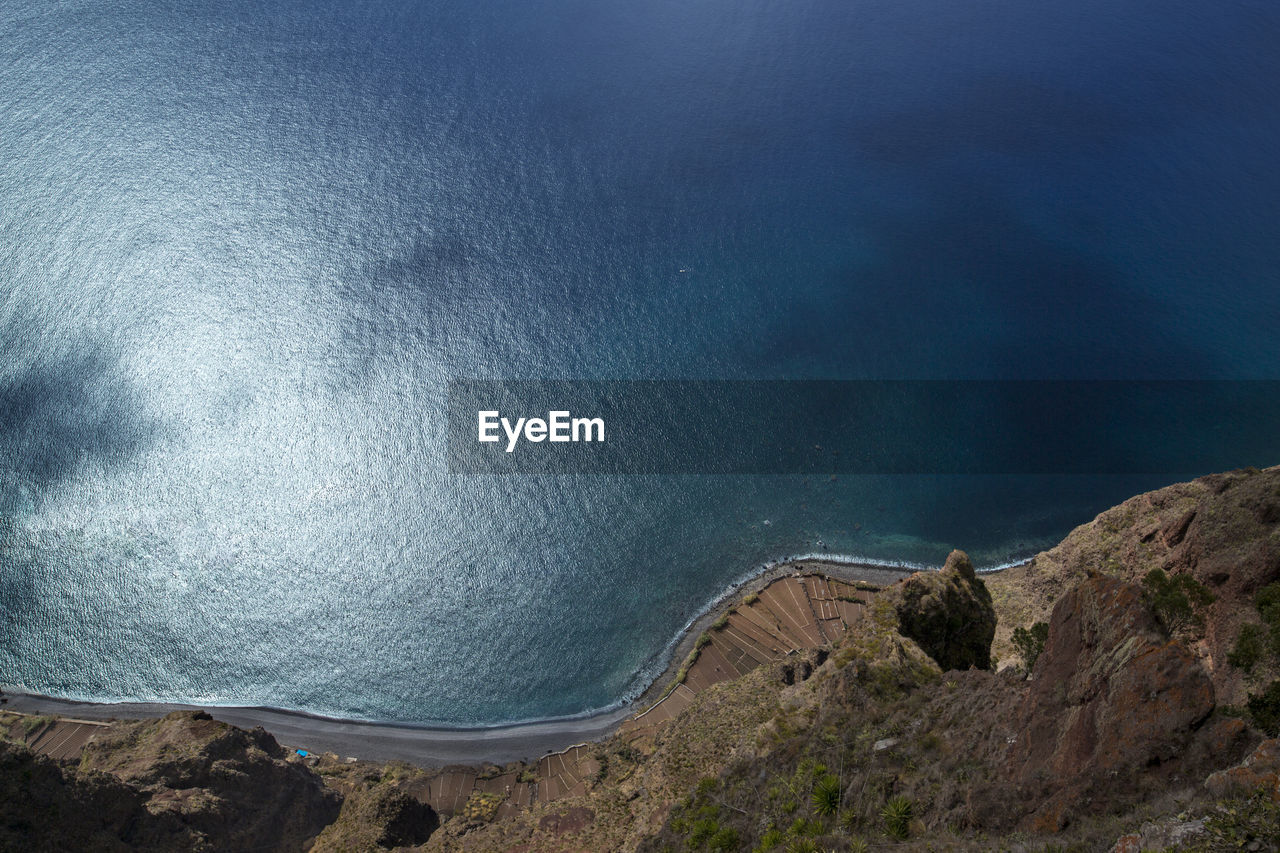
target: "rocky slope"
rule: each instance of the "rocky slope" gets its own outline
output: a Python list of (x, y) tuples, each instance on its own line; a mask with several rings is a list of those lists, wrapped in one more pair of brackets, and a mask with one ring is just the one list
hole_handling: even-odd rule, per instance
[(990, 586), (1001, 618), (993, 650), (1002, 661), (1017, 657), (1010, 640), (1013, 628), (1047, 620), (1056, 601), (1093, 571), (1137, 583), (1155, 568), (1171, 576), (1187, 575), (1203, 585), (1216, 599), (1203, 612), (1204, 630), (1186, 640), (1212, 681), (1218, 704), (1243, 705), (1248, 695), (1280, 674), (1269, 660), (1255, 671), (1231, 666), (1227, 660), (1244, 624), (1262, 624), (1255, 599), (1261, 589), (1280, 578), (1280, 466), (1261, 471), (1252, 469), (1212, 475), (1133, 497), (1073, 531), (1056, 547), (992, 579)]
[(286, 759), (286, 751), (261, 729), (247, 732), (216, 721), (204, 712), (178, 712), (157, 720), (118, 724), (100, 739), (88, 744), (78, 764), (56, 762), (13, 744), (0, 743), (0, 782), (5, 788), (3, 825), (0, 848), (8, 850), (249, 850), (303, 851), (310, 849), (316, 836), (337, 817), (341, 798), (307, 768)]

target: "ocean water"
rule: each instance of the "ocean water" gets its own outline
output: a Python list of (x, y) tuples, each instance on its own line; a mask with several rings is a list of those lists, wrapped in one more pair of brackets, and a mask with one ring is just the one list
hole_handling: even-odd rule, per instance
[(445, 390), (451, 379), (623, 379), (1280, 378), (1280, 8), (1265, 0), (1085, 0), (1075, 3), (934, 0), (389, 2), (0, 2), (0, 683), (80, 699), (161, 699), (278, 706), (340, 716), (464, 726), (587, 713), (633, 696), (664, 663), (673, 635), (728, 584), (787, 554), (818, 552), (930, 565), (958, 545), (989, 567), (1035, 552), (1123, 497), (1203, 470), (1144, 476), (550, 476), (453, 476), (443, 460)]

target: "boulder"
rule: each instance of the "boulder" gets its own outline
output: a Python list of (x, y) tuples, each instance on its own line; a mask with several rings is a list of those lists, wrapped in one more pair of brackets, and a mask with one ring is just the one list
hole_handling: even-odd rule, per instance
[(1238, 765), (1212, 774), (1205, 781), (1205, 787), (1214, 797), (1225, 798), (1236, 796), (1247, 796), (1259, 791), (1263, 792), (1274, 802), (1280, 803), (1280, 739), (1271, 739), (1262, 742), (1248, 758)]

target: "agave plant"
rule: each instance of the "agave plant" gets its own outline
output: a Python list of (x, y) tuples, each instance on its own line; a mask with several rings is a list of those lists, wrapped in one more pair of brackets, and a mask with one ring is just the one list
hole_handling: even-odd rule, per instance
[(913, 815), (913, 809), (911, 801), (907, 798), (899, 795), (889, 799), (881, 813), (887, 834), (896, 839), (903, 840), (908, 837), (910, 830), (910, 825)]
[(814, 812), (821, 816), (833, 816), (838, 812), (841, 800), (841, 787), (839, 781), (835, 776), (828, 774), (817, 781), (812, 792), (812, 803)]

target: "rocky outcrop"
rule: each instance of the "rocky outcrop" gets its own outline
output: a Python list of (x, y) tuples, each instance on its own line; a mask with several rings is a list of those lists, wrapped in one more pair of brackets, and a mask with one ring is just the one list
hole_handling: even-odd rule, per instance
[(286, 751), (263, 729), (247, 731), (216, 721), (205, 712), (175, 712), (161, 719), (114, 726), (111, 733), (87, 745), (81, 763), (82, 770), (107, 772), (146, 796), (145, 808), (151, 815), (167, 817), (204, 842), (219, 849), (307, 850), (312, 840), (338, 815), (342, 797), (324, 786), (320, 778), (303, 765), (286, 760)]
[(1118, 768), (1172, 757), (1184, 747), (1186, 734), (1207, 717), (1215, 705), (1211, 681), (1191, 653), (1179, 643), (1165, 640), (1137, 586), (1105, 577), (1095, 577), (1068, 592), (1054, 609), (1045, 650), (1036, 662), (1033, 684), (1024, 704), (1024, 725), (1019, 747), (1011, 757), (1011, 769), (1021, 776), (1044, 770), (1058, 777), (1072, 777), (1088, 772), (1105, 773)]
[(118, 851), (208, 850), (201, 840), (179, 823), (151, 813), (144, 807), (145, 795), (108, 774), (92, 772), (72, 774), (47, 757), (38, 755), (21, 745), (0, 741), (0, 851), (67, 851), (71, 850)]
[(966, 552), (953, 550), (941, 571), (935, 572), (918, 572), (885, 592), (897, 612), (900, 632), (917, 643), (943, 670), (964, 670), (972, 666), (982, 669), (990, 669), (990, 649), (996, 626), (996, 619), (991, 597), (982, 580), (978, 579)]
[(1055, 548), (1037, 555), (1030, 563), (1013, 568), (988, 581), (1003, 616), (994, 645), (1002, 660), (1016, 657), (1009, 638), (1013, 629), (1046, 620), (1055, 602), (1092, 572), (1138, 583), (1153, 568), (1172, 576), (1189, 575), (1210, 591), (1216, 600), (1204, 610), (1204, 626), (1189, 648), (1200, 660), (1221, 704), (1243, 705), (1264, 680), (1251, 684), (1247, 675), (1227, 661), (1243, 624), (1260, 621), (1253, 599), (1260, 588), (1280, 579), (1280, 470), (1280, 466), (1263, 470), (1249, 469), (1210, 475), (1133, 497), (1077, 528)]
[(1140, 798), (1171, 777), (1201, 774), (1242, 747), (1245, 731), (1240, 721), (1223, 719), (1206, 726), (1215, 705), (1213, 684), (1198, 659), (1182, 643), (1165, 638), (1138, 585), (1098, 575), (1073, 588), (1055, 605), (1049, 625), (1048, 641), (1033, 670), (1034, 679), (1020, 709), (1016, 735), (1005, 762), (1007, 775), (1038, 808), (1024, 824), (1029, 830), (1056, 832), (1081, 808), (1119, 805)]
[(1196, 843), (1206, 835), (1205, 819), (1181, 819), (1172, 816), (1144, 823), (1138, 832), (1127, 834), (1121, 837), (1112, 848), (1111, 853), (1142, 853), (1148, 851), (1182, 850)]
[(1212, 774), (1205, 780), (1205, 787), (1211, 795), (1221, 798), (1250, 795), (1261, 790), (1274, 802), (1280, 803), (1280, 739), (1270, 739), (1261, 743), (1250, 756), (1238, 765)]
[(323, 832), (312, 849), (312, 853), (358, 853), (362, 851), (376, 851), (420, 844), (426, 841), (439, 824), (439, 818), (431, 807), (418, 801), (392, 785), (380, 784), (371, 789), (354, 792), (345, 799), (338, 819)]

